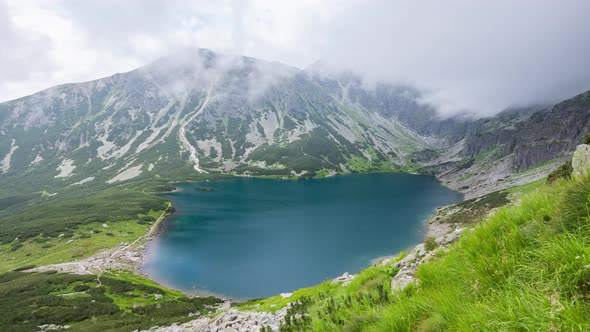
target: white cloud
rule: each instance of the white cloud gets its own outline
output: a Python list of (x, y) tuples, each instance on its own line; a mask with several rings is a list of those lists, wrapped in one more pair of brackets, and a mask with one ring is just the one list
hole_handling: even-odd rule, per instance
[(305, 0), (299, 1), (243, 0), (202, 1), (176, 0), (81, 1), (73, 0), (10, 0), (4, 6), (0, 0), (0, 33), (4, 43), (13, 53), (0, 55), (0, 100), (15, 98), (56, 84), (88, 80), (132, 69), (183, 48), (206, 47), (222, 52), (247, 55), (303, 67), (321, 58), (340, 67), (347, 67), (363, 74), (367, 81), (383, 80), (412, 83), (427, 91), (424, 101), (437, 105), (445, 114), (467, 109), (482, 114), (494, 113), (508, 106), (559, 100), (590, 88), (590, 37), (589, 2), (581, 0), (509, 0), (487, 1), (457, 0), (437, 1), (367, 0), (335, 1)]

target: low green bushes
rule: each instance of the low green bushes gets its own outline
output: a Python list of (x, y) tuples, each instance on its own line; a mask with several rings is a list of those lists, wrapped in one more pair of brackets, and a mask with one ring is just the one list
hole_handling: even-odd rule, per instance
[[(102, 275), (101, 279), (102, 285), (97, 284), (96, 276), (52, 273), (36, 273), (10, 272), (0, 275), (0, 331), (36, 331), (38, 326), (43, 324), (70, 325), (69, 331), (127, 331), (146, 329), (158, 325), (166, 325), (191, 319), (188, 314), (208, 311), (207, 306), (219, 303), (217, 298), (189, 298), (177, 292), (170, 291), (152, 285), (137, 276), (129, 280), (115, 276)], [(156, 300), (154, 294), (160, 294), (162, 299)]]
[(73, 234), (72, 230), (83, 224), (112, 222), (137, 219), (139, 214), (144, 214), (152, 210), (166, 210), (165, 200), (160, 197), (132, 192), (111, 192), (106, 194), (101, 194), (78, 200), (72, 200), (57, 202), (52, 202), (42, 206), (27, 209), (17, 214), (0, 218), (0, 243), (10, 243), (16, 238), (22, 241), (42, 234), (46, 237), (56, 237), (63, 233), (70, 238)]
[(559, 179), (570, 179), (573, 172), (572, 162), (573, 161), (569, 160), (563, 164), (556, 169), (551, 172), (547, 177), (547, 181), (548, 185), (553, 183)]

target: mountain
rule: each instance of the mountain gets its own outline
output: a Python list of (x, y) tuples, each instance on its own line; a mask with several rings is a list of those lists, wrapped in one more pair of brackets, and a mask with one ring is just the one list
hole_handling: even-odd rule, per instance
[(458, 141), (449, 148), (441, 151), (438, 157), (427, 162), (431, 170), (444, 182), (453, 188), (465, 192), (468, 197), (476, 197), (490, 192), (524, 184), (544, 177), (559, 165), (570, 158), (577, 145), (581, 144), (584, 136), (590, 132), (590, 90), (552, 106), (539, 106), (508, 110), (493, 117), (467, 121), (463, 127), (462, 139)]
[(108, 187), (131, 181), (200, 179), (217, 174), (292, 176), (320, 176), (339, 173), (377, 171), (433, 172), (451, 187), (473, 196), (542, 177), (573, 149), (582, 135), (590, 131), (588, 92), (552, 107), (533, 107), (510, 110), (490, 118), (476, 119), (456, 117), (440, 120), (434, 108), (420, 102), (420, 92), (410, 87), (380, 84), (368, 89), (355, 74), (322, 75), (312, 68), (301, 70), (286, 65), (239, 56), (220, 55), (204, 48), (160, 59), (137, 70), (89, 82), (57, 86), (29, 96), (0, 104), (0, 196), (16, 192), (55, 191), (60, 188), (74, 188), (82, 186)]
[[(521, 199), (518, 195), (540, 186), (542, 181), (507, 191), (499, 190), (541, 179), (569, 158), (575, 148), (590, 131), (590, 91), (556, 104), (510, 109), (488, 118), (453, 117), (441, 119), (434, 107), (423, 104), (420, 91), (412, 87), (381, 84), (368, 88), (352, 73), (325, 74), (315, 68), (301, 69), (246, 57), (221, 55), (208, 50), (196, 50), (160, 59), (136, 70), (89, 82), (57, 86), (17, 100), (0, 103), (0, 267), (0, 291), (11, 308), (20, 303), (23, 310), (4, 310), (4, 325), (48, 329), (72, 323), (72, 330), (133, 330), (189, 321), (192, 315), (211, 311), (215, 298), (190, 299), (136, 275), (149, 240), (175, 208), (156, 193), (173, 189), (169, 182), (216, 179), (228, 175), (290, 177), (317, 177), (355, 172), (388, 171), (416, 172), (435, 175), (446, 185), (465, 194), (467, 201), (439, 210), (432, 219), (435, 236), (428, 238), (397, 263), (389, 259), (352, 277), (347, 273), (331, 282), (264, 300), (250, 301), (221, 311), (211, 324), (245, 322), (237, 308), (244, 310), (255, 326), (283, 321), (305, 330), (310, 324), (329, 322), (331, 329), (395, 322), (400, 329), (409, 327), (407, 317), (415, 317), (412, 327), (446, 326), (436, 311), (430, 318), (419, 310), (431, 306), (433, 298), (444, 299), (443, 312), (449, 312), (448, 297), (471, 289), (470, 299), (480, 299), (486, 283), (498, 295), (498, 279), (506, 285), (503, 299), (522, 299), (511, 290), (533, 290), (529, 297), (537, 300), (538, 321), (547, 324), (548, 303), (570, 289), (585, 289), (569, 283), (547, 301), (546, 287), (528, 287), (527, 280), (543, 275), (550, 286), (563, 279), (563, 261), (576, 261), (581, 270), (585, 265), (581, 249), (585, 241), (582, 224), (571, 234), (565, 233), (559, 219), (583, 211), (588, 199), (587, 178), (559, 182)], [(487, 220), (487, 226), (466, 233), (457, 246), (442, 249), (494, 209), (516, 198), (521, 203)], [(472, 326), (481, 319), (480, 312), (506, 312), (503, 306), (491, 305), (492, 310), (471, 310)], [(399, 285), (411, 283), (419, 264), (431, 264), (416, 275), (420, 284), (398, 293)], [(504, 273), (489, 273), (490, 257), (498, 258), (494, 266), (501, 270), (509, 260), (515, 268)], [(21, 272), (38, 265), (37, 271), (61, 271), (93, 275)], [(524, 279), (512, 274), (528, 265), (536, 267)], [(465, 308), (465, 296), (454, 296), (455, 313)], [(547, 257), (555, 257), (554, 274), (547, 274)], [(376, 313), (396, 319), (362, 320)], [(463, 313), (449, 326), (466, 326)], [(502, 248), (510, 248), (497, 255), (498, 242), (510, 239)], [(395, 310), (415, 307), (420, 311), (398, 314)], [(190, 324), (211, 323), (201, 315)], [(581, 293), (561, 302), (575, 304)], [(569, 322), (589, 316), (575, 312)], [(494, 298), (488, 303), (516, 305)], [(395, 306), (399, 299), (414, 306)], [(519, 311), (510, 320), (521, 323)], [(473, 272), (479, 269), (484, 274), (474, 279)], [(53, 305), (38, 306), (39, 299)], [(563, 248), (563, 258), (553, 254)], [(371, 315), (358, 315), (359, 308)], [(480, 301), (467, 307), (478, 308)], [(583, 215), (572, 224), (585, 220)]]
[(26, 97), (0, 104), (0, 148), (2, 187), (26, 184), (28, 190), (100, 183), (115, 184), (126, 180), (157, 176), (169, 179), (220, 172), (229, 172), (241, 174), (309, 175), (368, 170), (372, 169), (395, 170), (412, 169), (408, 156), (415, 152), (438, 147), (438, 141), (413, 132), (405, 120), (411, 112), (428, 114), (430, 110), (414, 101), (416, 92), (408, 88), (386, 87), (371, 95), (360, 89), (360, 80), (351, 78), (344, 81), (324, 80), (313, 74), (280, 64), (243, 57), (233, 57), (216, 54), (208, 50), (199, 50), (161, 59), (140, 69), (90, 82), (58, 86)]

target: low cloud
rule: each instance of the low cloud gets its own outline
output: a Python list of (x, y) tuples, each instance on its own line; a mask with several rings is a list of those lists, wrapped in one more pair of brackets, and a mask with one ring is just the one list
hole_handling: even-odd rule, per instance
[[(0, 92), (0, 101), (14, 98), (55, 84), (92, 79), (133, 69), (163, 56), (177, 53), (187, 48), (210, 48), (223, 53), (240, 54), (281, 62), (303, 68), (321, 59), (333, 68), (353, 70), (361, 75), (368, 87), (379, 81), (416, 86), (423, 91), (423, 102), (436, 106), (443, 115), (468, 112), (479, 116), (493, 114), (508, 107), (554, 102), (590, 89), (590, 37), (589, 2), (582, 0), (509, 0), (487, 1), (458, 0), (440, 1), (365, 0), (335, 1), (304, 0), (290, 3), (267, 0), (221, 1), (198, 1), (171, 0), (87, 1), (63, 0), (40, 2), (31, 0), (7, 1), (5, 6), (0, 0), (0, 31), (12, 49), (25, 56), (0, 55), (0, 87), (12, 86)], [(272, 84), (275, 76), (271, 75), (262, 85)]]
[(590, 10), (590, 1), (510, 1), (504, 0), (492, 1), (450, 0), (446, 1), (365, 1), (362, 6), (333, 18), (322, 53), (326, 60), (362, 73), (367, 81), (382, 80), (412, 84), (425, 91), (424, 101), (435, 105), (444, 114), (466, 111), (484, 115), (498, 112), (507, 107), (540, 103), (550, 103), (590, 89), (590, 34), (590, 21), (586, 15)]

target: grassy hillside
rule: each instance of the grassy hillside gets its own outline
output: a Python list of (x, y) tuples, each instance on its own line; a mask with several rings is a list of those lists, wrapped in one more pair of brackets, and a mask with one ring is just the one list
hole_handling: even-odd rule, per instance
[(125, 190), (111, 190), (75, 199), (56, 200), (45, 202), (39, 205), (23, 209), (13, 214), (0, 218), (0, 273), (24, 266), (34, 265), (38, 266), (70, 261), (89, 256), (102, 250), (111, 248), (125, 242), (129, 243), (145, 234), (156, 220), (166, 210), (167, 205), (162, 197)]
[(390, 292), (390, 280), (398, 271), (389, 265), (372, 267), (363, 271), (346, 287), (328, 282), (318, 286), (297, 291), (288, 299), (277, 297), (244, 303), (240, 307), (251, 310), (275, 310), (295, 300), (299, 303), (289, 310), (290, 314), (283, 328), (284, 331), (454, 331), (588, 331), (590, 327), (590, 176), (573, 180), (557, 180), (551, 185), (545, 185), (524, 195), (517, 204), (502, 208), (482, 224), (467, 233), (446, 252), (439, 251), (436, 258), (420, 266), (416, 275), (420, 282), (394, 293)]
[(214, 298), (188, 298), (182, 293), (166, 289), (149, 280), (133, 275), (122, 273), (102, 275), (100, 285), (94, 275), (10, 272), (0, 275), (0, 331), (38, 331), (37, 326), (50, 323), (60, 325), (69, 325), (68, 331), (130, 331), (158, 325), (168, 325), (176, 322), (189, 320), (189, 314), (207, 314), (209, 307), (221, 301)]

